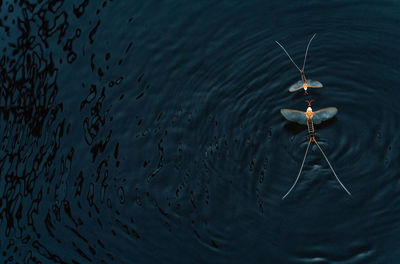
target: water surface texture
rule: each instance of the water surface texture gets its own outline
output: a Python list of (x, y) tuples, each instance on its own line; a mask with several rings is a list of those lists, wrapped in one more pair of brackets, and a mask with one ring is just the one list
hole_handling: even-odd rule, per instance
[[(343, 263), (400, 263), (400, 172), (399, 168), (400, 126), (400, 3), (396, 1), (154, 1), (91, 0), (16, 1), (0, 1), (0, 138), (0, 258), (3, 263)], [(307, 127), (287, 122), (280, 114), (280, 108), (307, 109), (305, 99), (313, 98), (313, 110), (331, 106), (340, 109), (335, 118), (316, 127), (316, 136), (340, 178), (353, 195), (349, 197), (336, 181), (319, 150), (312, 145), (299, 184), (286, 199), (282, 199), (297, 175), (307, 144)], [(285, 46), (297, 64), (301, 65), (306, 45), (313, 33), (318, 33), (311, 45), (306, 67), (306, 76), (324, 83), (324, 89), (311, 90), (309, 96), (287, 92), (288, 87), (301, 77), (274, 39)]]

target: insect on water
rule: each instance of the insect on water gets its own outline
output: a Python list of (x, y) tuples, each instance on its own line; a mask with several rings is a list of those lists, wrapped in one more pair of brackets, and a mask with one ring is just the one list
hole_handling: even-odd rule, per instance
[(310, 101), (306, 100), (308, 103), (308, 107), (306, 112), (296, 110), (288, 109), (281, 109), (281, 113), (287, 120), (298, 123), (302, 125), (307, 125), (308, 129), (308, 134), (309, 140), (305, 154), (302, 162), (301, 167), (296, 179), (292, 186), (289, 190), (281, 199), (285, 199), (296, 185), (298, 181), (302, 171), (309, 148), (310, 144), (314, 142), (323, 155), (335, 177), (344, 190), (351, 196), (351, 193), (347, 189), (342, 183), (333, 168), (327, 157), (320, 146), (315, 138), (314, 124), (318, 124), (335, 116), (338, 111), (336, 107), (332, 107), (324, 108), (314, 112), (312, 111), (311, 104), (312, 100)]
[(303, 63), (303, 67), (300, 69), (283, 46), (277, 41), (275, 41), (283, 50), (287, 55), (294, 65), (300, 72), (301, 76), (301, 80), (289, 87), (289, 92), (294, 92), (304, 88), (304, 94), (308, 94), (307, 91), (308, 88), (320, 88), (324, 86), (318, 81), (310, 80), (306, 79), (304, 70), (305, 68), (306, 60), (309, 47), (313, 39), (316, 35), (316, 33), (315, 33), (310, 40), (307, 46), (305, 54)]

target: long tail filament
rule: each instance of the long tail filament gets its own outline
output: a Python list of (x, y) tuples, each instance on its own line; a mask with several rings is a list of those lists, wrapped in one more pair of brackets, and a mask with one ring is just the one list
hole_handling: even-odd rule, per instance
[(282, 198), (282, 200), (286, 198), (295, 186), (297, 183), (301, 174), (305, 161), (309, 148), (311, 141), (312, 140), (309, 140), (306, 151), (304, 156), (303, 161), (301, 165), (301, 167), (296, 179), (292, 186), (289, 190)]
[(298, 70), (301, 72), (300, 68), (299, 68), (295, 62), (293, 60), (289, 54), (281, 44), (277, 41), (275, 41), (284, 51), (289, 58)]
[(295, 181), (289, 190), (282, 198), (282, 200), (286, 198), (290, 193), (293, 189), (297, 183), (300, 177), (306, 158), (306, 157), (308, 153), (309, 147), (312, 141), (315, 143), (321, 152), (328, 164), (335, 177), (339, 183), (346, 192), (347, 194), (351, 196), (351, 194), (348, 190), (343, 184), (335, 172), (332, 166), (324, 152), (315, 139), (315, 138), (309, 140), (305, 154), (301, 165), (300, 170), (295, 180)]
[(327, 157), (320, 146), (319, 145), (315, 139), (314, 140), (314, 141), (317, 146), (323, 155), (332, 171), (337, 180), (344, 190), (351, 196), (351, 194), (347, 189), (342, 183), (335, 172), (329, 161)]
[(302, 70), (306, 69), (305, 68), (306, 60), (309, 47), (312, 41), (316, 34), (317, 33), (315, 33), (310, 40), (307, 46), (304, 59)]

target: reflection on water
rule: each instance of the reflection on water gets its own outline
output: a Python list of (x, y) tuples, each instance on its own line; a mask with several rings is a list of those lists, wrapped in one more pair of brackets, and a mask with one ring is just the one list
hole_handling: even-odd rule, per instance
[[(370, 2), (292, 3), (288, 5), (277, 3), (227, 1), (190, 4), (173, 1), (135, 3), (128, 1), (58, 1), (0, 1), (1, 61), (0, 134), (2, 141), (0, 156), (0, 205), (1, 259), (6, 263), (345, 263), (396, 263), (399, 255), (398, 245), (400, 212), (398, 182), (399, 130), (398, 89), (400, 37), (396, 28), (400, 6), (396, 3), (387, 3), (379, 7)], [(340, 178), (353, 195), (350, 199), (340, 188), (317, 148), (311, 147), (298, 185), (284, 202), (282, 198), (297, 174), (307, 143), (306, 127), (286, 122), (279, 112), (281, 108), (306, 109), (305, 98), (314, 98), (313, 110), (335, 105), (339, 110), (336, 118), (316, 127), (317, 137)], [(310, 97), (286, 91), (298, 79), (300, 75), (273, 40), (283, 42), (295, 61), (302, 61), (305, 43), (314, 32), (318, 32), (307, 58), (307, 73), (324, 84), (324, 88), (310, 91)]]

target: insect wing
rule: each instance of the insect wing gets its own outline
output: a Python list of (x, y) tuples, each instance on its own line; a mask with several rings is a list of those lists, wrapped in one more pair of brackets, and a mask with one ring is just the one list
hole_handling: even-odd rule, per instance
[(337, 114), (338, 110), (336, 107), (327, 107), (329, 108), (324, 108), (317, 111), (313, 113), (313, 117), (312, 119), (315, 124), (319, 124), (324, 121), (334, 117)]
[(297, 82), (289, 87), (289, 92), (293, 92), (297, 91), (301, 89), (303, 89), (303, 83), (301, 80)]
[(315, 88), (321, 88), (323, 87), (322, 83), (318, 82), (320, 81), (311, 80), (307, 80), (307, 83), (308, 87)]
[(298, 124), (306, 125), (307, 123), (307, 119), (305, 114), (306, 113), (301, 111), (289, 109), (281, 109), (281, 113), (286, 119), (290, 121), (300, 123)]

